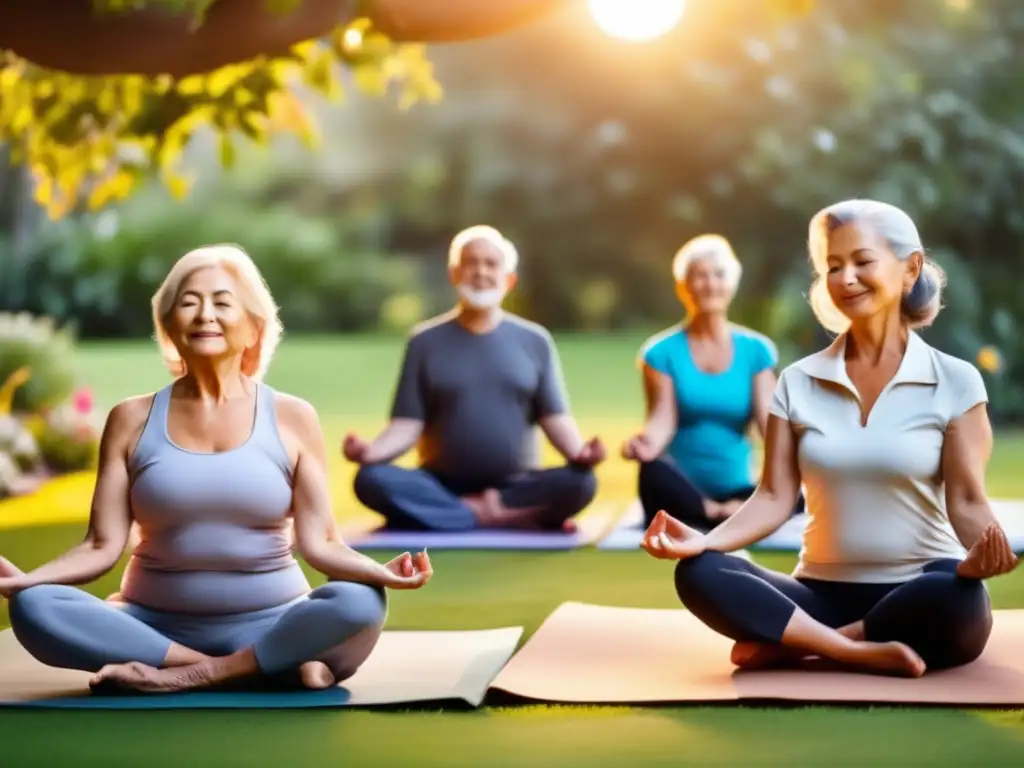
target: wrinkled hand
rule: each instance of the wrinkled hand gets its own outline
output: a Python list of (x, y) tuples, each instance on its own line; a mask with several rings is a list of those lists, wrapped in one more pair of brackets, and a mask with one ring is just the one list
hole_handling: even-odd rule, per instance
[(699, 531), (689, 527), (668, 515), (663, 510), (658, 512), (645, 533), (641, 544), (642, 548), (652, 556), (659, 559), (679, 560), (698, 556), (706, 550), (706, 536)]
[(599, 437), (594, 437), (585, 443), (574, 459), (574, 463), (589, 467), (592, 467), (604, 461), (606, 457), (606, 451)]
[(625, 442), (622, 447), (621, 454), (624, 459), (634, 461), (645, 463), (653, 461), (658, 457), (645, 434), (639, 434), (632, 437)]
[(369, 443), (357, 436), (350, 433), (344, 439), (342, 445), (342, 452), (346, 459), (354, 463), (362, 464), (369, 447)]
[(1008, 573), (1014, 570), (1020, 562), (1009, 543), (1004, 531), (997, 523), (988, 527), (957, 567), (957, 574), (964, 578), (981, 580)]
[(417, 589), (425, 585), (433, 575), (433, 570), (427, 552), (423, 551), (414, 556), (406, 552), (385, 564), (384, 567), (390, 575), (384, 586), (393, 589), (401, 589), (406, 590)]

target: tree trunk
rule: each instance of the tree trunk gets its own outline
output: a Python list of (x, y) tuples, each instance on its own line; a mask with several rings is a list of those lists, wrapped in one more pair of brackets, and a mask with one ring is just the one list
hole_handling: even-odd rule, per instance
[[(203, 24), (194, 30), (188, 15), (176, 15), (157, 6), (121, 13), (99, 13), (93, 10), (92, 0), (0, 0), (0, 49), (7, 49), (40, 66), (85, 75), (136, 74), (151, 76), (166, 74), (179, 77), (206, 72), (261, 56), (283, 55), (294, 44), (326, 35), (337, 26), (351, 21), (356, 11), (356, 0), (303, 0), (295, 10), (282, 14), (268, 10), (266, 0), (218, 0), (210, 9)], [(371, 15), (377, 27), (397, 42), (456, 42), (494, 35), (525, 25), (571, 0), (376, 0)]]

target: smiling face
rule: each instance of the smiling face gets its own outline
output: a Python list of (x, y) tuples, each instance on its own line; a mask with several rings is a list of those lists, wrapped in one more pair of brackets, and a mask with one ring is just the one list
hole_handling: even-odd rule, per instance
[(835, 228), (828, 234), (827, 277), (828, 293), (836, 307), (854, 324), (863, 322), (872, 317), (889, 312), (899, 313), (902, 296), (912, 287), (920, 272), (923, 256), (918, 252), (903, 260), (897, 259), (884, 239), (869, 225), (859, 222), (851, 222)]
[(240, 299), (237, 282), (228, 270), (218, 266), (200, 268), (190, 274), (182, 283), (173, 306), (167, 318), (167, 331), (184, 361), (206, 358), (219, 359), (240, 358), (258, 342), (258, 329)]
[(677, 284), (677, 292), (680, 299), (688, 309), (690, 314), (726, 312), (734, 296), (735, 287), (728, 265), (723, 257), (708, 256), (693, 260), (687, 267), (685, 278)]
[(450, 279), (463, 300), (475, 308), (482, 309), (499, 305), (515, 283), (516, 275), (508, 270), (505, 263), (505, 254), (496, 244), (482, 238), (471, 240), (462, 248), (459, 260), (450, 270)]

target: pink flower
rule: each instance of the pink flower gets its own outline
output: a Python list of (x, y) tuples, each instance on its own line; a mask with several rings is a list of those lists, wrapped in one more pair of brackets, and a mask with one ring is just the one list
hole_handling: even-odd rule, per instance
[(82, 387), (73, 394), (73, 408), (76, 413), (83, 416), (91, 413), (94, 406), (94, 400), (92, 390), (86, 387)]

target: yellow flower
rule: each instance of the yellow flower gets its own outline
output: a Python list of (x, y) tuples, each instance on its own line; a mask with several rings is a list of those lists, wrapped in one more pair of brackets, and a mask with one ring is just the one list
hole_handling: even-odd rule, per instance
[(977, 364), (983, 370), (989, 373), (995, 373), (1000, 370), (1002, 363), (1001, 357), (997, 349), (989, 345), (981, 348), (977, 355)]

